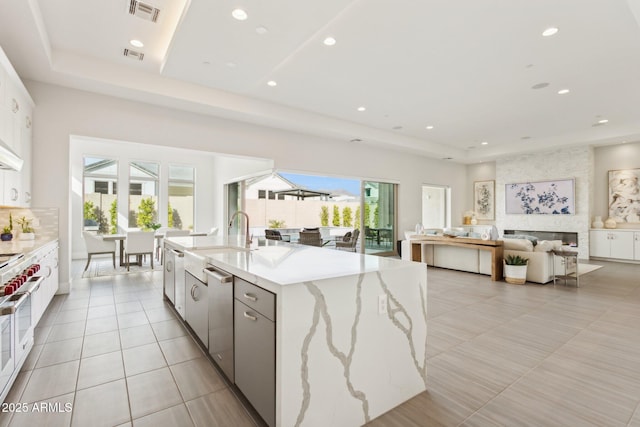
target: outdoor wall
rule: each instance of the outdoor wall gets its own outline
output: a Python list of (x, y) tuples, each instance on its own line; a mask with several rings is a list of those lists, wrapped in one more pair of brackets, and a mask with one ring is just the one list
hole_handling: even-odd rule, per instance
[[(525, 154), (502, 159), (496, 162), (496, 223), (500, 233), (506, 229), (530, 230), (535, 231), (551, 231), (578, 232), (578, 250), (580, 258), (589, 258), (590, 201), (594, 166), (593, 149), (589, 147), (581, 147), (556, 150), (543, 153)], [(575, 193), (576, 211), (575, 215), (539, 215), (531, 214), (514, 215), (505, 213), (505, 184), (569, 178), (575, 178)]]
[[(61, 262), (61, 282), (68, 281), (71, 252), (70, 200), (69, 189), (71, 184), (69, 146), (70, 134), (170, 147), (179, 147), (202, 151), (274, 160), (274, 165), (277, 169), (301, 173), (323, 174), (398, 183), (398, 230), (412, 229), (421, 217), (421, 187), (423, 183), (449, 185), (452, 190), (452, 212), (460, 212), (467, 207), (465, 165), (423, 157), (419, 155), (374, 147), (369, 145), (290, 132), (112, 97), (26, 80), (26, 85), (36, 104), (33, 123), (33, 204), (39, 206), (58, 207), (60, 212)], [(224, 196), (218, 193), (212, 200), (209, 216), (221, 224), (224, 210)], [(213, 195), (225, 177), (215, 176), (210, 191)]]
[(268, 227), (270, 220), (278, 220), (286, 222), (281, 228), (290, 228), (319, 227), (321, 224), (320, 215), (322, 206), (327, 206), (329, 215), (329, 226), (333, 226), (333, 207), (338, 206), (341, 220), (344, 207), (350, 207), (352, 214), (352, 226), (354, 226), (354, 216), (360, 205), (359, 201), (353, 202), (340, 202), (316, 200), (277, 200), (255, 199), (246, 199), (246, 211), (252, 219), (251, 225), (258, 227)]
[[(593, 206), (591, 222), (594, 216), (598, 215), (602, 217), (603, 221), (608, 217), (608, 173), (610, 170), (631, 169), (640, 169), (640, 142), (636, 142), (595, 148), (594, 152), (595, 162), (594, 169)], [(636, 223), (619, 223), (617, 228), (640, 228), (640, 224)]]

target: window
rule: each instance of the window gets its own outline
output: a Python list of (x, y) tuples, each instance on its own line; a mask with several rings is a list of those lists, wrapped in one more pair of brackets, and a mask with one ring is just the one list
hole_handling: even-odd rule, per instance
[(266, 199), (266, 190), (258, 190), (258, 199)]
[(149, 228), (153, 224), (158, 223), (158, 215), (157, 211), (158, 201), (159, 167), (158, 163), (140, 162), (131, 162), (129, 169), (129, 227)]
[(168, 227), (179, 229), (188, 229), (192, 230), (194, 226), (194, 168), (189, 166), (181, 166), (169, 165), (169, 171), (168, 194)]
[(93, 157), (84, 157), (83, 184), (84, 188), (83, 201), (83, 230), (92, 231), (102, 234), (111, 233), (117, 233), (117, 198), (116, 194), (118, 170), (118, 163), (116, 160)]

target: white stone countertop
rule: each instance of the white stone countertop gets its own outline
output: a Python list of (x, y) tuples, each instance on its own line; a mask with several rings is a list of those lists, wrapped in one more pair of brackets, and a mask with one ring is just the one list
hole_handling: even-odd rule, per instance
[(360, 254), (332, 249), (268, 240), (259, 244), (254, 243), (248, 252), (243, 246), (243, 237), (232, 236), (231, 241), (224, 237), (179, 237), (167, 238), (171, 246), (178, 246), (192, 256), (204, 258), (207, 262), (254, 283), (258, 283), (264, 280), (276, 285), (285, 285), (355, 275), (363, 273), (402, 268), (413, 262), (391, 258)]
[(57, 238), (45, 237), (40, 237), (36, 236), (36, 238), (32, 240), (24, 240), (14, 239), (10, 241), (0, 241), (0, 255), (19, 253), (23, 253), (26, 255), (36, 251), (50, 243), (58, 240)]

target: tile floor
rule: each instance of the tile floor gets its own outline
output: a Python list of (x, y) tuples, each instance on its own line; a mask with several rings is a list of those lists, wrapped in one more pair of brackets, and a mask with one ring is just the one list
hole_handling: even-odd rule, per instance
[[(640, 265), (597, 262), (605, 267), (581, 277), (581, 288), (547, 285), (513, 285), (491, 282), (487, 276), (437, 269), (428, 271), (428, 390), (370, 423), (374, 427), (479, 426), (640, 426)], [(36, 344), (8, 397), (7, 402), (53, 402), (73, 404), (73, 412), (0, 414), (0, 426), (251, 426), (255, 425), (209, 362), (161, 299), (161, 271), (84, 279), (74, 279), (72, 294), (56, 297), (36, 330)]]
[[(172, 426), (256, 426), (253, 421), (235, 397), (207, 358), (162, 300), (162, 271), (73, 280), (73, 292), (65, 296), (56, 296), (35, 330), (34, 347), (5, 402), (59, 402), (60, 412), (0, 413), (0, 426)], [(68, 403), (74, 409), (66, 413), (63, 408)], [(74, 264), (74, 274), (78, 275)]]

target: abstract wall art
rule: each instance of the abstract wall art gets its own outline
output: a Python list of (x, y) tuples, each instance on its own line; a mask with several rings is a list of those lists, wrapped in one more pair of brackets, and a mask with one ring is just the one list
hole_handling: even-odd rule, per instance
[(556, 180), (533, 182), (506, 184), (505, 188), (506, 214), (536, 214), (569, 215), (575, 214), (575, 179), (564, 179), (562, 180)]
[(617, 223), (640, 223), (640, 169), (629, 169), (625, 170), (613, 170), (609, 171), (609, 217), (614, 219)]
[(478, 181), (474, 182), (474, 210), (476, 215), (476, 219), (481, 220), (495, 220), (495, 181), (490, 180), (488, 181)]

